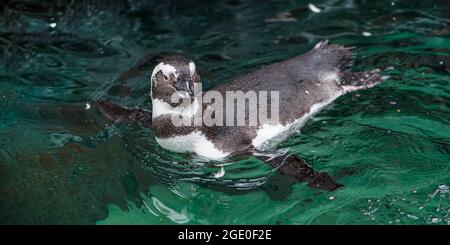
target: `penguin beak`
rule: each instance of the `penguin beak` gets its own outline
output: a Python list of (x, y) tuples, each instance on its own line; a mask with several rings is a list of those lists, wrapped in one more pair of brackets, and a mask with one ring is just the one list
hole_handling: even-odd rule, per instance
[(177, 84), (176, 88), (181, 91), (186, 91), (192, 98), (194, 95), (194, 85), (192, 80), (190, 79), (181, 79)]
[(190, 80), (188, 81), (186, 81), (187, 92), (188, 92), (191, 97), (194, 97), (194, 86), (192, 81)]

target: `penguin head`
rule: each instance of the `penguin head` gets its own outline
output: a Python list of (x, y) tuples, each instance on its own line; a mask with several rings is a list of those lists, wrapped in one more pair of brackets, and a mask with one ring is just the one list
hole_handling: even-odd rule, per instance
[(171, 98), (174, 93), (179, 93), (180, 96), (185, 97), (189, 96), (193, 99), (196, 93), (194, 86), (200, 84), (200, 77), (197, 73), (195, 63), (183, 56), (178, 55), (166, 56), (158, 65), (156, 65), (152, 73), (151, 79), (152, 83), (152, 99), (158, 99), (171, 104)]

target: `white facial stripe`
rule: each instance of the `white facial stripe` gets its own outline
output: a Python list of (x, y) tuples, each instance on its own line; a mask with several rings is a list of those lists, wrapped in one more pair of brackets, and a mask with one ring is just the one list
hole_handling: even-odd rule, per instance
[(152, 74), (151, 78), (153, 82), (153, 80), (156, 74), (160, 71), (166, 76), (170, 77), (171, 73), (172, 74), (177, 78), (179, 74), (178, 73), (176, 69), (172, 65), (166, 64), (163, 62), (161, 62), (155, 67), (152, 73)]
[(194, 63), (194, 62), (191, 61), (189, 64), (190, 74), (191, 76), (194, 75), (195, 71), (196, 71), (196, 67)]
[[(162, 62), (155, 66), (155, 67), (152, 73), (151, 80), (152, 83), (156, 83), (153, 85), (157, 86), (156, 82), (154, 79), (156, 74), (161, 71), (165, 76), (170, 77), (170, 74), (172, 74), (176, 77), (174, 78), (178, 78), (178, 74), (179, 75), (175, 68), (175, 67), (172, 66), (163, 62)], [(150, 93), (152, 97), (152, 88), (151, 87)]]

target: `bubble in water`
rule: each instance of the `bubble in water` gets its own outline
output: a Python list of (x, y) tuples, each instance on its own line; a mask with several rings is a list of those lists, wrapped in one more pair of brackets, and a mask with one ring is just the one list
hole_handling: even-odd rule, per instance
[(409, 214), (407, 214), (407, 217), (410, 218), (414, 220), (418, 220), (419, 218), (416, 216)]
[(321, 11), (321, 9), (320, 9), (311, 3), (309, 3), (308, 6), (311, 11), (315, 13), (320, 13)]
[(444, 192), (448, 192), (450, 188), (448, 186), (444, 185), (441, 185), (437, 188), (440, 188), (438, 189)]
[(434, 193), (429, 196), (432, 198), (433, 198), (438, 194), (445, 194), (450, 192), (450, 188), (448, 186), (444, 185), (440, 185), (435, 191)]
[(225, 172), (224, 168), (223, 167), (222, 165), (221, 168), (217, 173), (215, 173), (214, 177), (216, 178), (220, 178), (224, 176)]
[(437, 223), (441, 221), (441, 219), (436, 217), (433, 217), (431, 220), (432, 223)]

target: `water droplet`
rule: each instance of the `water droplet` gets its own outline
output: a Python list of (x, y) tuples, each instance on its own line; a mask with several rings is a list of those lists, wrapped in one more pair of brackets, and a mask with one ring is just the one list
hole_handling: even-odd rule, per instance
[(407, 214), (407, 217), (412, 218), (410, 219), (418, 220), (418, 217), (410, 214)]
[(431, 220), (432, 223), (437, 223), (441, 221), (441, 219), (437, 217), (433, 217)]
[(217, 173), (214, 174), (215, 179), (216, 178), (220, 178), (224, 176), (225, 172), (224, 168), (223, 167), (222, 165), (221, 168)]
[(368, 37), (372, 35), (370, 32), (362, 32), (362, 35)]
[(392, 1), (391, 4), (391, 6), (395, 6), (396, 5), (394, 1)]
[(88, 103), (85, 104), (85, 109), (88, 110), (91, 108), (91, 105)]
[(396, 105), (398, 103), (394, 101), (390, 101), (392, 102), (388, 102), (392, 105)]
[(448, 192), (450, 188), (448, 186), (444, 185), (440, 185), (439, 187), (438, 185), (439, 190), (444, 192)]
[(52, 22), (54, 23), (50, 23), (49, 25), (51, 28), (55, 28), (56, 27), (56, 23)]
[(308, 6), (311, 11), (315, 13), (320, 13), (322, 10), (317, 7), (311, 3), (309, 3)]
[(329, 196), (328, 199), (330, 200), (334, 200), (335, 198), (335, 196)]

